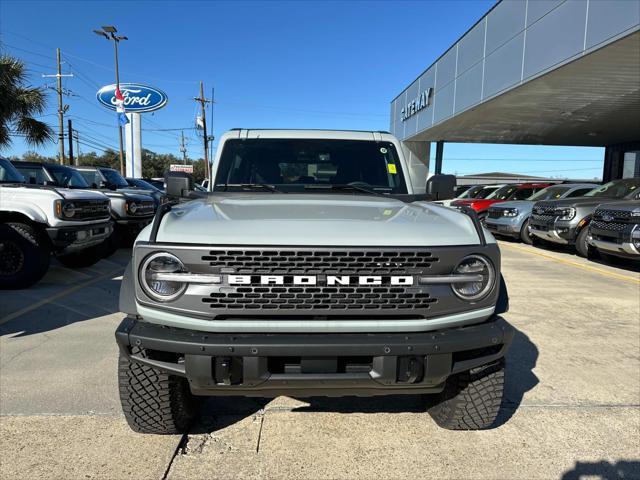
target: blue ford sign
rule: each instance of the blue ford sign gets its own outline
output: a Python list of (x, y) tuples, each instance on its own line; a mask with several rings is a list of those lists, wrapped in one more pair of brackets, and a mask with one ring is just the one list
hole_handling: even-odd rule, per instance
[[(168, 99), (167, 95), (161, 90), (141, 84), (131, 83), (120, 83), (120, 90), (124, 99), (124, 107), (127, 112), (150, 112), (161, 108), (167, 103)], [(116, 85), (108, 85), (101, 88), (97, 93), (97, 98), (99, 102), (109, 109), (116, 110), (116, 100), (115, 95)]]

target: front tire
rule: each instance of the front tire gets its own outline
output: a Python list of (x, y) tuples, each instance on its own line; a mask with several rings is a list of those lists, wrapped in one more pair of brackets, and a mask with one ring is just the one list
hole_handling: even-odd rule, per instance
[(520, 234), (520, 238), (522, 242), (528, 245), (532, 245), (533, 244), (533, 240), (531, 235), (529, 231), (529, 219), (527, 219), (523, 224)]
[(21, 289), (26, 288), (38, 282), (47, 272), (50, 262), (50, 249), (38, 230), (31, 225), (24, 223), (11, 222), (0, 226), (0, 289)]
[(124, 415), (131, 429), (140, 433), (169, 434), (182, 434), (187, 433), (190, 426), (197, 415), (199, 403), (198, 398), (192, 394), (185, 378), (170, 375), (148, 366), (131, 361), (120, 352), (118, 367), (119, 393)]
[(440, 427), (451, 430), (475, 430), (486, 429), (492, 426), (498, 415), (502, 401), (504, 386), (505, 359), (496, 362), (479, 367), (452, 376), (448, 379), (443, 391), (436, 400), (437, 403), (429, 408), (429, 414)]
[(592, 255), (591, 247), (587, 241), (588, 233), (588, 228), (586, 225), (578, 234), (576, 238), (575, 248), (579, 256), (586, 258), (590, 258)]

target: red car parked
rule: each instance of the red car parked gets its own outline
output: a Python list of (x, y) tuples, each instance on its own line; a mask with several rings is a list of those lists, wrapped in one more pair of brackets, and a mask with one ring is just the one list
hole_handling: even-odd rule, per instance
[(484, 199), (462, 199), (451, 203), (451, 206), (456, 207), (468, 206), (477, 212), (479, 220), (484, 220), (487, 214), (488, 209), (491, 205), (507, 201), (518, 200), (522, 200), (526, 199), (540, 190), (553, 185), (552, 183), (524, 183), (522, 184), (511, 184), (503, 186)]

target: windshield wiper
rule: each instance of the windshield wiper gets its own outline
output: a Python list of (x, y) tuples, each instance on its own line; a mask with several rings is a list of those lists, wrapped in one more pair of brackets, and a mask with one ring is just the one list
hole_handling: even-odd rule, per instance
[(287, 193), (278, 189), (272, 185), (261, 183), (244, 183), (242, 184), (217, 184), (216, 187), (225, 187), (225, 191), (227, 191), (228, 187), (243, 188), (251, 189), (252, 188), (261, 188), (265, 190), (269, 191), (273, 193)]
[(344, 184), (340, 184), (318, 185), (309, 184), (304, 186), (305, 190), (311, 190), (315, 189), (320, 190), (352, 190), (364, 193), (371, 195), (382, 196), (386, 196), (382, 193), (374, 190), (375, 187), (368, 188), (359, 184), (354, 182), (355, 183)]

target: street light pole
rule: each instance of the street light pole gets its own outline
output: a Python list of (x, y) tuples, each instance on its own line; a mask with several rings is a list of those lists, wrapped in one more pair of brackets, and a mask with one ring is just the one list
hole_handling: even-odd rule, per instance
[[(124, 177), (125, 173), (123, 154), (123, 131), (122, 126), (119, 121), (118, 125), (119, 139), (119, 154), (120, 168), (120, 172)], [(119, 92), (119, 69), (118, 48), (119, 40), (114, 40), (115, 60), (116, 87)]]
[[(119, 92), (119, 66), (118, 45), (121, 40), (128, 40), (127, 36), (120, 36), (116, 35), (117, 29), (113, 26), (103, 26), (101, 30), (94, 30), (94, 33), (114, 42), (115, 64), (116, 87)], [(122, 126), (118, 123), (119, 141), (119, 153), (120, 171), (123, 176), (125, 175), (123, 145), (123, 133)]]

